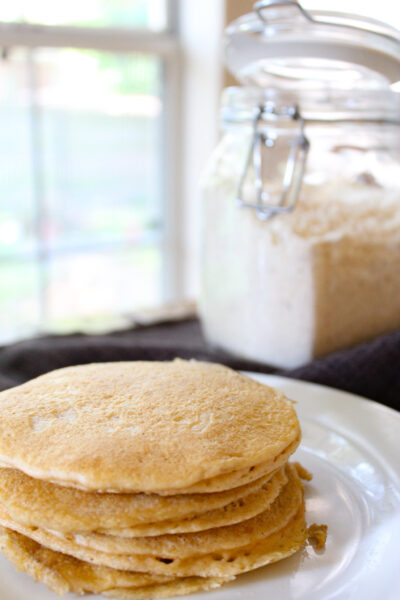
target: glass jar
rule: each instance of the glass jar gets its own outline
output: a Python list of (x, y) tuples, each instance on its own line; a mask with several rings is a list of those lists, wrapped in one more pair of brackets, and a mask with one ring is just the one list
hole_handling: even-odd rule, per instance
[[(400, 327), (400, 94), (391, 88), (394, 79), (393, 56), (389, 57), (391, 77), (383, 70), (369, 72), (363, 59), (363, 65), (352, 66), (351, 85), (349, 89), (349, 71), (338, 65), (336, 48), (330, 67), (328, 80), (321, 75), (321, 61), (306, 69), (307, 59), (279, 61), (280, 76), (286, 84), (276, 87), (277, 68), (273, 60), (262, 64), (252, 53), (253, 68), (240, 66), (250, 87), (229, 88), (224, 92), (222, 112), (223, 136), (207, 167), (203, 179), (203, 251), (200, 314), (207, 339), (213, 344), (245, 358), (283, 367), (296, 367), (317, 357), (367, 340)], [(280, 13), (277, 36), (281, 36), (284, 19)], [(293, 10), (294, 2), (286, 2), (281, 8)], [(282, 77), (282, 73), (300, 73), (300, 77)], [(316, 41), (320, 47), (324, 38), (319, 35)], [(272, 86), (253, 86), (261, 81)], [(355, 28), (358, 44), (361, 33)], [(299, 25), (296, 19), (297, 39)]]

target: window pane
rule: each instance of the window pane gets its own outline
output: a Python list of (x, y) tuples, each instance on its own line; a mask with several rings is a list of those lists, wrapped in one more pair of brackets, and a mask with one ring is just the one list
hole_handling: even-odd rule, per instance
[(0, 66), (0, 122), (3, 140), (0, 146), (0, 340), (16, 338), (44, 328), (65, 331), (93, 322), (95, 326), (110, 327), (118, 323), (119, 315), (131, 313), (135, 308), (161, 303), (162, 297), (161, 284), (163, 191), (162, 184), (163, 158), (163, 126), (162, 61), (150, 55), (63, 49), (12, 50)]
[(34, 181), (32, 167), (31, 117), (31, 95), (29, 87), (29, 75), (27, 67), (26, 53), (16, 49), (11, 49), (0, 62), (0, 129), (1, 133), (0, 154), (0, 258), (17, 253), (31, 253), (36, 249), (35, 236)]
[(49, 249), (70, 248), (80, 244), (105, 244), (120, 241), (135, 243), (148, 232), (160, 229), (161, 202), (160, 197), (162, 100), (160, 96), (161, 66), (158, 58), (146, 55), (114, 54), (94, 51), (56, 50), (41, 50), (35, 57), (36, 71), (37, 101), (40, 108), (41, 142), (44, 153), (42, 166), (46, 209), (46, 236)]
[(46, 301), (48, 306), (48, 319), (45, 327), (52, 331), (62, 332), (81, 328), (86, 329), (102, 330), (124, 324), (134, 310), (153, 303), (155, 297), (159, 296), (161, 276), (160, 252), (154, 247), (145, 247), (132, 250), (121, 250), (105, 253), (97, 252), (79, 253), (68, 256), (55, 258), (50, 261), (48, 276), (48, 285)]
[(40, 299), (39, 288), (40, 276), (38, 264), (33, 261), (0, 261), (0, 343), (6, 343), (20, 337), (32, 335), (38, 331), (40, 320)]
[(110, 26), (118, 26), (161, 30), (167, 28), (167, 0), (68, 0), (68, 2), (58, 2), (54, 0), (14, 0), (10, 2), (0, 2), (0, 21), (24, 21), (49, 25), (72, 25), (105, 27)]

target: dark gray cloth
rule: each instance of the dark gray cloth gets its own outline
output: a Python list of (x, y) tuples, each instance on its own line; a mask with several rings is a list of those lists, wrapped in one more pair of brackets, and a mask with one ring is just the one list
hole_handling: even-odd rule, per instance
[(238, 369), (277, 374), (320, 383), (364, 396), (396, 409), (400, 411), (400, 331), (376, 339), (370, 342), (320, 359), (294, 370), (277, 370), (261, 364), (238, 359), (207, 345), (202, 335), (199, 322), (195, 319), (165, 323), (97, 336), (77, 334), (64, 336), (49, 336), (26, 341), (0, 348), (0, 389), (11, 387), (53, 369), (75, 364), (124, 360), (167, 360), (177, 357), (219, 362)]

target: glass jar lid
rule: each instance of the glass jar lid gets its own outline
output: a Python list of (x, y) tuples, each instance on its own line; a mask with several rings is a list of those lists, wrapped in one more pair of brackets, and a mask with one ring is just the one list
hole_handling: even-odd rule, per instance
[(400, 94), (389, 87), (374, 89), (354, 89), (350, 94), (348, 90), (332, 88), (309, 89), (299, 86), (288, 89), (284, 88), (265, 88), (244, 86), (229, 87), (224, 90), (222, 97), (221, 116), (222, 121), (226, 123), (239, 122), (252, 122), (262, 107), (260, 120), (271, 124), (279, 122), (280, 127), (291, 120), (294, 108), (299, 112), (306, 123), (315, 122), (336, 122), (347, 121), (384, 122), (400, 125)]
[(387, 88), (400, 81), (400, 32), (390, 26), (375, 20), (344, 13), (323, 11), (306, 11), (296, 0), (265, 0), (254, 3), (254, 12), (243, 16), (232, 23), (226, 30), (226, 63), (229, 70), (242, 84), (267, 88), (300, 88), (368, 89)]

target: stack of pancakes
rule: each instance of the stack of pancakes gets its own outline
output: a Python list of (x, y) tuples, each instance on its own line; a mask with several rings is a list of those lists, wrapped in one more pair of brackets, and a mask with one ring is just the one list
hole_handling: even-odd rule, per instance
[(16, 566), (57, 592), (100, 593), (113, 598), (161, 598), (219, 587), (242, 573), (289, 556), (304, 544), (307, 534), (304, 516), (303, 490), (298, 468), (287, 461), (300, 442), (300, 428), (293, 405), (279, 392), (219, 365), (178, 360), (171, 362), (130, 362), (86, 365), (58, 370), (0, 394), (0, 549)]

